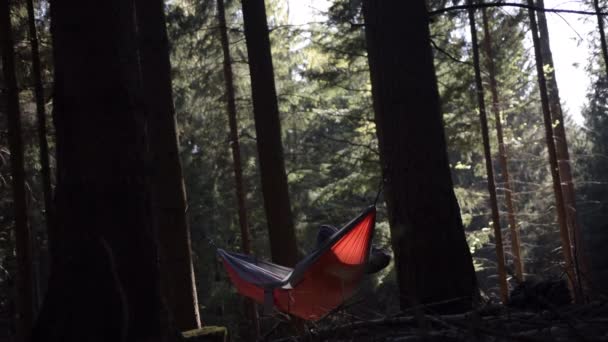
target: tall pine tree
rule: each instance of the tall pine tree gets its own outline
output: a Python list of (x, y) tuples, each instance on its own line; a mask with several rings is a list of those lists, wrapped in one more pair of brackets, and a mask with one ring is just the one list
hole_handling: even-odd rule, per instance
[(188, 330), (201, 327), (191, 253), (190, 231), (186, 217), (186, 197), (179, 151), (170, 74), (169, 45), (165, 23), (164, 0), (135, 0), (136, 11), (140, 69), (143, 89), (144, 106), (152, 164), (151, 182), (152, 208), (158, 235), (161, 272), (161, 284), (163, 293), (175, 324), (181, 330)]
[(287, 266), (294, 266), (297, 261), (297, 250), (293, 219), (289, 196), (281, 136), (281, 126), (279, 114), (267, 20), (264, 0), (243, 0), (242, 5), (251, 81), (251, 89), (255, 122), (256, 134), (263, 195), (269, 234), (272, 258), (274, 262)]
[(577, 285), (577, 276), (574, 263), (567, 221), (567, 216), (557, 156), (554, 131), (552, 125), (550, 106), (547, 83), (545, 75), (543, 56), (536, 14), (533, 0), (528, 0), (527, 3), (529, 7), (528, 11), (530, 23), (536, 65), (544, 127), (545, 131), (545, 141), (547, 146), (547, 150), (555, 200), (555, 205), (557, 213), (557, 219), (560, 230), (560, 236), (562, 243), (562, 251), (565, 263), (564, 269), (567, 275), (567, 280), (575, 301), (579, 301), (581, 297), (580, 289)]
[(146, 176), (149, 165), (148, 149), (135, 30), (134, 1), (111, 0), (102, 2), (90, 1), (73, 1), (51, 2), (51, 9), (55, 80), (53, 116), (57, 134), (57, 162), (56, 215), (58, 231), (56, 255), (46, 298), (34, 331), (34, 341), (126, 341), (143, 342), (173, 340), (177, 335), (170, 331), (168, 315), (162, 304), (156, 237), (151, 210), (149, 181)]
[(376, 127), (379, 143), (393, 249), (395, 255), (401, 307), (405, 308), (413, 305), (441, 303), (433, 307), (438, 311), (451, 312), (471, 309), (477, 290), (477, 285), (470, 252), (465, 239), (458, 204), (455, 197), (449, 167), (429, 35), (429, 19), (424, 1), (405, 2), (398, 0), (376, 1), (366, 0), (363, 5)]
[[(480, 57), (475, 12), (475, 8), (469, 8), (468, 12), (472, 46), (475, 81), (477, 100), (481, 126), (484, 155), (486, 170), (488, 189), (490, 196), (490, 201), (492, 222), (495, 238), (495, 244), (497, 259), (497, 271), (499, 282), (501, 299), (504, 304), (508, 301), (508, 286), (506, 276), (504, 251), (502, 239), (502, 233), (500, 217), (497, 200), (494, 170), (491, 152), (490, 142), (483, 85), (481, 75)], [(467, 5), (472, 6), (473, 0), (468, 0)]]
[(33, 276), (32, 263), (32, 236), (28, 220), (26, 199), (24, 159), (21, 118), (18, 87), (15, 71), (15, 55), (12, 34), (9, 0), (0, 0), (0, 47), (2, 54), (2, 71), (7, 88), (6, 105), (8, 124), (8, 139), (10, 154), (13, 200), (13, 208), (15, 220), (15, 249), (17, 261), (16, 282), (16, 312), (17, 342), (23, 342), (29, 341), (34, 314)]
[[(562, 110), (553, 57), (550, 46), (549, 32), (545, 13), (539, 10), (537, 13), (541, 53), (546, 75), (549, 106), (554, 127), (553, 127), (558, 165), (566, 215), (566, 219), (570, 236), (570, 242), (572, 247), (573, 259), (578, 271), (578, 285), (583, 290), (588, 288), (592, 277), (587, 266), (588, 262), (588, 257), (586, 251), (583, 247), (584, 236), (577, 217), (577, 209), (571, 161), (566, 133), (565, 120)], [(538, 7), (544, 8), (544, 0), (535, 0)]]

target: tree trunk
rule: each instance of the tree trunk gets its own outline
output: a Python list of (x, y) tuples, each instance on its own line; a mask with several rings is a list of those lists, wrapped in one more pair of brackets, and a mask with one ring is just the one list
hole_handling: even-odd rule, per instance
[(54, 101), (53, 114), (57, 135), (57, 180), (56, 195), (57, 249), (59, 253), (52, 271), (48, 292), (34, 332), (34, 341), (56, 342), (130, 341), (139, 342), (167, 341), (178, 337), (170, 328), (167, 311), (162, 308), (157, 248), (149, 193), (147, 141), (135, 31), (134, 2), (122, 0), (66, 0), (51, 2), (52, 34), (54, 53)]
[(608, 80), (608, 49), (604, 26), (604, 17), (600, 14), (601, 10), (600, 3), (599, 5), (599, 0), (594, 0), (594, 6), (596, 13), (597, 11), (598, 28), (600, 35), (600, 39), (601, 49), (604, 61), (604, 66), (606, 70), (606, 76)]
[(0, 48), (2, 52), (2, 62), (3, 76), (6, 83), (8, 134), (13, 194), (13, 203), (15, 223), (15, 236), (16, 244), (15, 249), (17, 262), (16, 279), (16, 312), (17, 342), (29, 341), (34, 315), (33, 285), (32, 254), (32, 240), (30, 227), (28, 222), (25, 186), (24, 156), (23, 151), (18, 88), (15, 71), (14, 49), (10, 13), (10, 8), (8, 0), (0, 0)]
[(293, 220), (290, 203), (281, 136), (281, 129), (276, 92), (271, 52), (264, 0), (243, 0), (242, 5), (247, 49), (249, 64), (256, 131), (256, 136), (259, 158), (263, 194), (270, 241), (272, 261), (287, 266), (294, 266), (297, 261), (297, 248)]
[[(492, 219), (492, 225), (494, 229), (496, 254), (497, 256), (497, 269), (501, 300), (505, 305), (508, 301), (508, 285), (506, 277), (504, 252), (502, 238), (502, 231), (500, 221), (500, 216), (498, 208), (496, 190), (488, 128), (483, 86), (481, 76), (479, 56), (479, 49), (477, 37), (477, 30), (475, 20), (475, 9), (471, 7), (468, 11), (472, 45), (475, 76), (475, 80), (482, 135), (487, 176), (488, 190), (490, 195), (490, 199)], [(467, 5), (472, 6), (473, 0), (467, 0)]]
[[(578, 288), (572, 255), (571, 245), (566, 217), (566, 211), (561, 183), (560, 173), (558, 165), (549, 101), (546, 78), (545, 79), (543, 57), (541, 49), (541, 44), (538, 32), (538, 27), (536, 19), (535, 10), (531, 8), (528, 10), (533, 41), (539, 87), (544, 121), (546, 140), (556, 205), (558, 224), (560, 228), (560, 233), (565, 264), (565, 270), (568, 277), (568, 282), (574, 298), (576, 302), (580, 301), (580, 292)], [(528, 0), (528, 5), (534, 8), (534, 0)]]
[(165, 21), (164, 4), (162, 0), (135, 0), (140, 65), (145, 109), (152, 164), (150, 180), (151, 184), (152, 207), (158, 235), (161, 273), (161, 288), (171, 315), (177, 328), (183, 331), (200, 328), (200, 319), (192, 259), (190, 231), (186, 216), (186, 196), (179, 153), (174, 106), (172, 97), (171, 68), (169, 54), (169, 46)]
[(450, 173), (429, 35), (429, 20), (424, 0), (411, 1), (393, 0), (378, 1), (366, 0), (363, 4), (375, 119), (380, 149), (384, 186), (400, 293), (400, 305), (404, 309), (413, 305), (433, 305), (432, 309), (444, 312), (453, 312), (471, 309), (478, 290), (471, 255), (466, 242), (458, 204), (455, 197)]
[(482, 9), (484, 37), (484, 49), (486, 53), (488, 74), (491, 94), (492, 98), (492, 111), (494, 115), (498, 142), (499, 144), (499, 160), (501, 168), (505, 191), (505, 199), (507, 207), (507, 215), (510, 229), (511, 245), (515, 268), (515, 276), (520, 283), (524, 280), (523, 261), (521, 257), (519, 228), (516, 221), (513, 201), (512, 196), (512, 188), (507, 159), (507, 149), (504, 140), (501, 113), (500, 113), (498, 89), (496, 77), (496, 70), (492, 48), (492, 42), (486, 10)]
[[(230, 48), (230, 44), (227, 29), (224, 4), (224, 0), (217, 0), (217, 5), (219, 28), (223, 54), (223, 67), (226, 92), (226, 100), (229, 123), (231, 146), (234, 167), (235, 187), (238, 210), (239, 221), (241, 232), (242, 252), (250, 255), (251, 251), (250, 233), (247, 218), (241, 161), (240, 146), (237, 123), (237, 114), (235, 98), (235, 93)], [(249, 299), (245, 299), (245, 308), (247, 312), (253, 332), (249, 333), (250, 337), (256, 341), (259, 337), (259, 325), (258, 314), (254, 302)]]
[[(34, 91), (37, 114), (37, 126), (39, 145), (39, 154), (41, 166), (42, 184), (44, 199), (45, 217), (47, 224), (48, 239), (50, 248), (53, 249), (54, 233), (54, 211), (52, 199), (51, 178), (46, 125), (46, 114), (44, 96), (44, 91), (42, 83), (41, 73), (40, 58), (37, 33), (35, 22), (35, 16), (33, 4), (33, 0), (26, 0), (28, 16), (28, 25), (31, 48), (32, 60), (32, 79), (34, 86)], [(51, 258), (54, 253), (50, 252)]]
[[(546, 16), (543, 11), (537, 12), (539, 33), (540, 37), (540, 47), (544, 65), (549, 67), (546, 73), (548, 97), (552, 122), (554, 123), (554, 134), (557, 158), (566, 214), (567, 225), (569, 230), (571, 246), (578, 288), (585, 293), (589, 288), (591, 281), (591, 276), (588, 265), (588, 256), (584, 247), (584, 236), (581, 227), (578, 222), (576, 204), (576, 199), (565, 126), (565, 122), (562, 110), (551, 49)], [(544, 0), (536, 0), (537, 7), (544, 8)]]

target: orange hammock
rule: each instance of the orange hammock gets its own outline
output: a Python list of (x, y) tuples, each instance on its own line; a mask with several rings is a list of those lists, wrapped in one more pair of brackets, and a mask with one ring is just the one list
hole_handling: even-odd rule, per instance
[(354, 294), (364, 274), (371, 247), (371, 241), (375, 225), (376, 210), (375, 206), (371, 206), (350, 222), (336, 232), (320, 246), (296, 265), (293, 269), (257, 259), (252, 256), (227, 252), (218, 248), (218, 253), (232, 282), (240, 293), (264, 305), (266, 312), (273, 307), (306, 320), (318, 320), (340, 305)]

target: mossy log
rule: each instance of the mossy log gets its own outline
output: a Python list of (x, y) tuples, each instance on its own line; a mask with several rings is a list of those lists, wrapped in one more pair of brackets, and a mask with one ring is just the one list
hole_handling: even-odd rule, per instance
[(228, 331), (226, 327), (216, 326), (207, 326), (202, 328), (186, 331), (182, 333), (185, 341), (192, 342), (228, 342)]

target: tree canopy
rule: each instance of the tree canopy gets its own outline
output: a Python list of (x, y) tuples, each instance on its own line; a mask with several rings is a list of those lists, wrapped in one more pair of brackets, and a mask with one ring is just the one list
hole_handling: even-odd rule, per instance
[[(501, 276), (512, 293), (524, 281), (565, 280), (568, 273), (583, 277), (580, 302), (604, 297), (608, 288), (608, 259), (604, 251), (608, 236), (608, 81), (604, 31), (608, 1), (586, 0), (574, 7), (558, 7), (566, 20), (584, 19), (593, 22), (593, 32), (580, 32), (592, 53), (581, 69), (591, 80), (581, 117), (555, 99), (548, 107), (549, 121), (543, 121), (542, 84), (537, 82), (537, 56), (532, 43), (530, 13), (557, 15), (549, 2), (512, 3), (448, 0), (384, 1), (346, 0), (312, 1), (307, 23), (294, 22), (293, 0), (223, 0), (225, 23), (218, 21), (218, 0), (67, 2), (1, 0), (4, 8), (2, 43), (0, 93), (0, 341), (21, 329), (15, 318), (23, 303), (16, 291), (25, 271), (20, 249), (31, 250), (31, 280), (26, 280), (33, 317), (41, 317), (38, 326), (66, 318), (53, 312), (79, 312), (89, 296), (97, 298), (87, 324), (112, 325), (115, 336), (139, 329), (130, 313), (146, 312), (145, 318), (159, 324), (158, 336), (198, 327), (198, 311), (203, 325), (226, 326), (235, 340), (244, 340), (251, 329), (242, 301), (215, 253), (218, 247), (291, 266), (317, 247), (317, 234), (322, 224), (341, 226), (374, 202), (378, 209), (373, 245), (392, 255), (395, 262), (364, 281), (353, 298), (314, 327), (323, 328), (347, 322), (352, 316), (365, 321), (408, 312), (408, 308), (469, 296), (463, 310), (479, 304), (501, 302)], [(560, 69), (547, 62), (547, 45), (565, 37), (543, 31), (541, 14), (539, 18), (542, 70), (551, 99), (561, 81)], [(268, 338), (300, 333), (304, 325), (274, 328), (276, 322), (294, 322), (286, 315), (261, 315), (260, 332)], [(555, 193), (560, 184), (565, 192), (567, 243), (560, 234)], [(487, 153), (485, 157), (478, 93), (481, 89), (487, 112)], [(12, 141), (13, 116), (15, 104), (19, 105), (20, 143)], [(564, 163), (571, 169), (573, 190), (569, 199), (563, 174)], [(488, 164), (494, 173), (496, 197), (488, 191)], [(23, 201), (12, 196), (18, 179), (23, 178)], [(585, 254), (588, 270), (570, 270)], [(502, 246), (497, 246), (495, 219), (500, 220)], [(562, 129), (569, 158), (559, 151)], [(557, 174), (547, 161), (556, 152)], [(499, 265), (496, 249), (504, 250), (504, 265)], [(546, 139), (548, 131), (556, 135), (554, 148)], [(472, 39), (476, 34), (479, 45), (476, 61)], [(58, 306), (71, 293), (74, 297), (63, 309)], [(106, 321), (101, 316), (109, 312), (121, 313)], [(231, 85), (225, 81), (229, 64)], [(476, 24), (471, 35), (470, 19)], [(564, 252), (574, 261), (564, 261)]]

